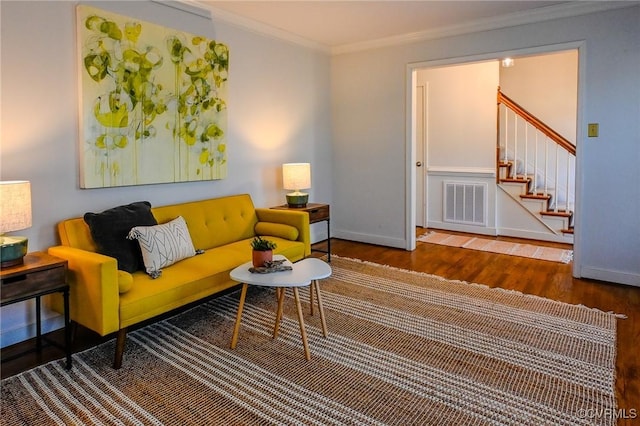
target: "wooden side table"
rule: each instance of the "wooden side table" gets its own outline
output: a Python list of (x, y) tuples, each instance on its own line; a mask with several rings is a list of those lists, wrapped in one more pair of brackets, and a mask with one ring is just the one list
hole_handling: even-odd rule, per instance
[(67, 261), (42, 252), (34, 252), (26, 254), (23, 265), (18, 265), (0, 270), (1, 292), (1, 307), (35, 298), (36, 302), (36, 350), (40, 351), (42, 347), (41, 316), (41, 296), (58, 292), (63, 293), (64, 305), (66, 367), (70, 369), (72, 365), (71, 350), (71, 336), (69, 306), (69, 286), (66, 281)]
[(308, 203), (306, 207), (295, 207), (297, 208), (290, 207), (286, 204), (274, 207), (271, 207), (272, 209), (287, 210), (308, 212), (309, 216), (309, 220), (310, 224), (325, 221), (327, 222), (327, 251), (315, 249), (312, 250), (328, 254), (327, 255), (327, 261), (331, 262), (331, 248), (330, 225), (330, 207), (328, 204), (312, 203)]

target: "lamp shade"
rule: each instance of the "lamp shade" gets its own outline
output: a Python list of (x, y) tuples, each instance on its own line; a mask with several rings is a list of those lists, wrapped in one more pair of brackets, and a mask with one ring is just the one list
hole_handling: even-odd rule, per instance
[(7, 232), (22, 230), (32, 226), (31, 196), (30, 183), (27, 181), (2, 181), (0, 184), (0, 267), (4, 268), (22, 264), (28, 248), (28, 240), (26, 237), (4, 236), (3, 234)]
[(283, 165), (283, 185), (284, 189), (297, 190), (311, 188), (311, 180), (310, 163), (287, 163)]
[(31, 193), (30, 182), (26, 181), (2, 181), (0, 184), (0, 233), (22, 230), (32, 226)]

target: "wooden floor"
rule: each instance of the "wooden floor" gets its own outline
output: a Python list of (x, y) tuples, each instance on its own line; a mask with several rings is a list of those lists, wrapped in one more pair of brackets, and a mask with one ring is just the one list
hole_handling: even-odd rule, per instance
[[(573, 304), (580, 304), (602, 310), (624, 314), (629, 318), (619, 320), (617, 332), (616, 389), (618, 407), (626, 412), (620, 414), (633, 419), (618, 418), (618, 425), (640, 425), (640, 288), (592, 280), (576, 279), (572, 277), (572, 263), (566, 264), (491, 253), (419, 242), (415, 251), (410, 251), (333, 239), (331, 245), (332, 253), (339, 256), (360, 259), (401, 268), (429, 273), (452, 279), (484, 284), (489, 286), (515, 290)], [(572, 248), (565, 244), (534, 242), (541, 245), (564, 248)], [(497, 236), (497, 240), (533, 243), (529, 241)], [(426, 231), (418, 229), (418, 234)]]
[[(618, 418), (618, 425), (639, 425), (640, 419), (640, 288), (590, 280), (572, 278), (572, 265), (517, 257), (419, 242), (415, 251), (409, 251), (347, 241), (332, 239), (331, 248), (334, 255), (365, 260), (377, 263), (434, 274), (447, 278), (484, 284), (489, 286), (515, 290), (573, 304), (577, 304), (628, 315), (627, 319), (618, 320), (616, 388), (618, 407), (625, 410), (619, 414), (631, 417), (635, 413), (635, 419)], [(41, 354), (32, 353), (4, 363), (5, 358), (16, 352), (30, 347), (34, 342), (24, 342), (2, 350), (3, 360), (1, 374), (3, 378), (13, 375), (49, 360), (63, 357), (63, 352), (55, 348), (44, 349)], [(93, 346), (105, 339), (79, 327), (74, 344), (74, 352)], [(62, 342), (62, 332), (53, 332), (52, 338)], [(571, 248), (565, 244), (539, 243), (548, 246)], [(522, 240), (499, 237), (495, 239), (523, 242)], [(314, 245), (314, 248), (326, 249), (326, 243)]]

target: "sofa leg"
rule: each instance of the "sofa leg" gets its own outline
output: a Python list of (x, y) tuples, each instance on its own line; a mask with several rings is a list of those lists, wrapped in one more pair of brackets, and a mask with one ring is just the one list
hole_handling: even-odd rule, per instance
[(127, 329), (123, 328), (118, 331), (116, 342), (116, 346), (115, 357), (113, 367), (115, 369), (121, 369), (122, 362), (125, 346)]

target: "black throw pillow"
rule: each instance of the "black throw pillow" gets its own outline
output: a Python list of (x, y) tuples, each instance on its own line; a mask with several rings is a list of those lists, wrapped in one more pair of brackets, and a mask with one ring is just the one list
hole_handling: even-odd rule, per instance
[(132, 228), (136, 226), (152, 226), (158, 224), (151, 212), (151, 204), (146, 200), (108, 209), (100, 213), (93, 213), (89, 212), (84, 215), (84, 220), (89, 227), (92, 237), (98, 248), (99, 253), (116, 258), (118, 269), (131, 273), (144, 268), (138, 240), (128, 240), (127, 236)]

